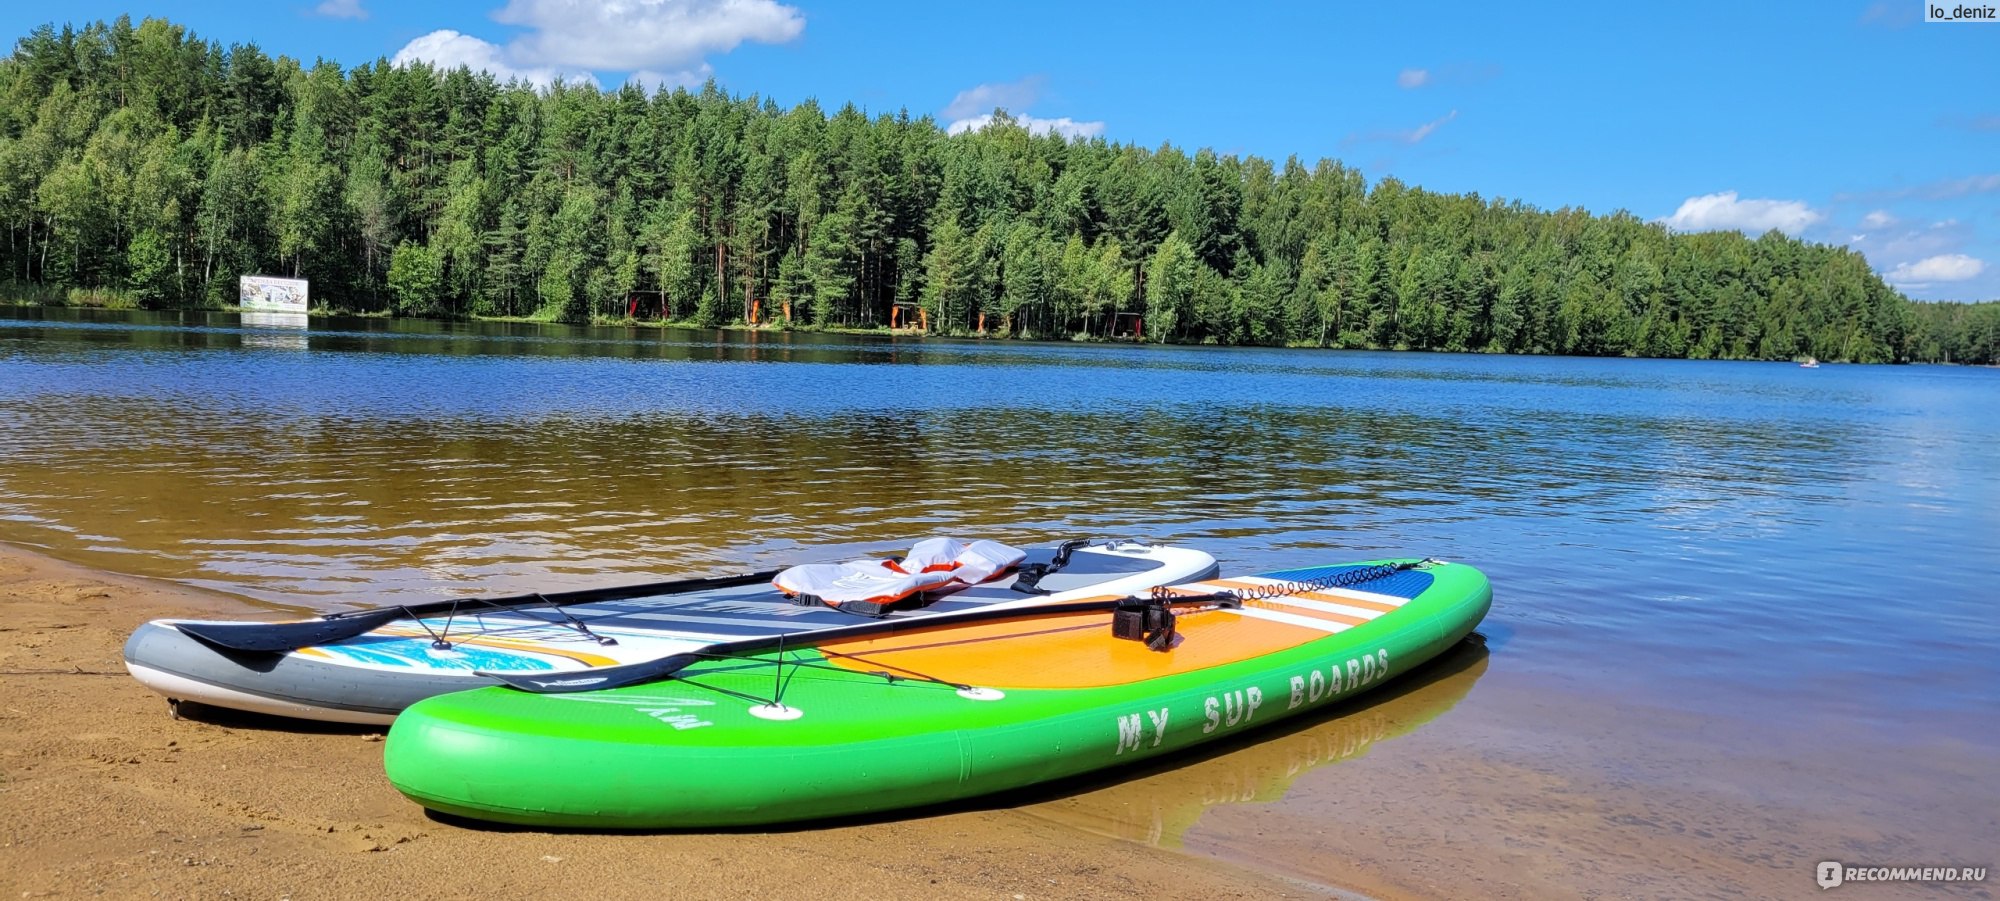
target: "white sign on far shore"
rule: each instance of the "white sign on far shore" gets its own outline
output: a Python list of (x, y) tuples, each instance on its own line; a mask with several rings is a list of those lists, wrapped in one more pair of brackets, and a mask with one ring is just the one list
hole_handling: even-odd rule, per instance
[(239, 306), (245, 310), (258, 310), (303, 313), (307, 312), (309, 284), (308, 280), (265, 276), (245, 275), (239, 279)]

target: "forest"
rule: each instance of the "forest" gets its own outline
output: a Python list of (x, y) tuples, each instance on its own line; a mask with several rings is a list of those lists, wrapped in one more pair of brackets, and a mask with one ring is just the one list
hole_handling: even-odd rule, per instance
[(2000, 365), (2000, 302), (1969, 303), (1947, 302), (1911, 303), (1915, 318), (1904, 358), (1912, 361), (1990, 365)]
[(239, 274), (308, 277), (318, 308), (444, 319), (470, 316), (857, 329), (918, 326), (937, 335), (1701, 358), (1994, 361), (1997, 306), (1912, 304), (1884, 283), (1858, 252), (1771, 234), (1674, 233), (1622, 211), (1607, 215), (1420, 189), (1388, 176), (1371, 182), (1338, 161), (1272, 160), (1032, 133), (1003, 114), (980, 131), (950, 135), (931, 117), (732, 95), (711, 83), (695, 91), (497, 82), (489, 74), (376, 61), (349, 69), (200, 40), (165, 19), (38, 28), (0, 66), (0, 222), (6, 233), (0, 297), (14, 301), (211, 309), (235, 303)]

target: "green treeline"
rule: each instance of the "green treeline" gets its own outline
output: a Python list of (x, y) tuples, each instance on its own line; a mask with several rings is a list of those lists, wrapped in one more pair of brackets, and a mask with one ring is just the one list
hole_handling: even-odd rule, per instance
[(1034, 135), (1003, 116), (981, 132), (948, 136), (932, 119), (729, 96), (711, 85), (697, 92), (499, 84), (485, 74), (373, 63), (350, 71), (197, 40), (167, 21), (37, 29), (0, 66), (0, 201), (6, 271), (15, 297), (96, 291), (149, 307), (233, 304), (239, 273), (310, 277), (316, 302), (338, 308), (434, 317), (659, 318), (713, 325), (759, 317), (815, 327), (884, 327), (896, 305), (940, 332), (1055, 338), (1143, 334), (1144, 340), (1716, 358), (1910, 359), (1912, 310), (1854, 251), (1770, 235), (1674, 234), (1622, 212), (1607, 216), (1425, 191), (1326, 161), (1313, 165)]
[(1993, 365), (2000, 365), (2000, 302), (1968, 303), (1944, 302), (1928, 302), (1911, 304), (1915, 317), (1908, 344), (1907, 358), (1914, 361)]

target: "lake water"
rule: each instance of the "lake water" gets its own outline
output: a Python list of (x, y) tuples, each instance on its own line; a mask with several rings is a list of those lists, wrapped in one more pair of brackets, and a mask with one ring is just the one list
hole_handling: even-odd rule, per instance
[(1880, 367), (950, 341), (792, 334), (315, 319), (309, 329), (246, 327), (235, 316), (0, 309), (0, 537), (76, 561), (221, 589), (273, 604), (317, 609), (718, 572), (891, 549), (941, 532), (1031, 543), (1077, 536), (1143, 536), (1204, 546), (1232, 573), (1388, 555), (1431, 555), (1481, 566), (1496, 585), (1484, 649), (1465, 648), (1400, 691), (1232, 748), (1033, 800), (1023, 811), (1330, 885), (1450, 894), (1625, 891), (1670, 852), (1677, 894), (1810, 891), (1815, 862), (2000, 865), (2000, 371), (1949, 367)]

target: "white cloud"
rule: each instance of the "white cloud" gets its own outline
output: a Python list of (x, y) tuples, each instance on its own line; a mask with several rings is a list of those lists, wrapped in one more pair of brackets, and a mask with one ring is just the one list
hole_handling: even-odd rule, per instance
[(427, 62), (439, 68), (449, 70), (464, 66), (474, 71), (490, 72), (500, 81), (520, 79), (545, 88), (558, 77), (570, 82), (598, 83), (590, 73), (581, 71), (564, 71), (554, 67), (520, 67), (509, 62), (504, 48), (481, 39), (450, 30), (438, 30), (409, 41), (392, 59), (392, 65), (403, 66), (418, 61)]
[(1343, 139), (1344, 145), (1371, 142), (1388, 142), (1412, 145), (1422, 142), (1443, 126), (1456, 119), (1459, 113), (1455, 108), (1444, 116), (1412, 129), (1396, 130), (1386, 130), (1364, 133), (1350, 134)]
[(745, 41), (782, 44), (799, 36), (806, 22), (797, 8), (766, 0), (512, 0), (493, 17), (498, 22), (532, 29), (507, 47), (518, 58), (526, 63), (626, 71), (684, 69), (695, 67), (708, 53), (730, 51)]
[(958, 93), (942, 111), (942, 117), (953, 120), (968, 120), (991, 113), (996, 108), (1015, 110), (1026, 109), (1041, 97), (1044, 79), (1040, 76), (1031, 76), (1012, 83), (982, 84)]
[(314, 11), (317, 15), (334, 18), (366, 19), (370, 15), (362, 6), (361, 0), (324, 0), (315, 7)]
[(1067, 138), (1085, 138), (1102, 136), (1107, 125), (1102, 121), (1079, 121), (1069, 117), (1043, 118), (1022, 114), (1022, 110), (1041, 99), (1046, 78), (1036, 75), (1005, 83), (985, 83), (959, 92), (941, 112), (941, 117), (949, 121), (946, 132), (953, 135), (985, 129), (994, 122), (996, 109), (1005, 111), (1007, 120), (1037, 134), (1057, 133)]
[(1720, 193), (1691, 197), (1684, 201), (1675, 213), (1658, 221), (1677, 231), (1737, 230), (1754, 235), (1774, 229), (1796, 236), (1806, 227), (1823, 219), (1824, 215), (1801, 201), (1764, 199), (1740, 199), (1736, 191), (1725, 191)]
[(1421, 68), (1413, 67), (1400, 70), (1396, 80), (1398, 86), (1405, 90), (1467, 86), (1490, 81), (1500, 76), (1502, 70), (1497, 64), (1472, 62), (1456, 62), (1443, 65)]
[[(596, 82), (592, 70), (631, 72), (630, 80), (649, 86), (698, 84), (712, 73), (706, 55), (730, 51), (745, 42), (784, 43), (802, 34), (805, 22), (798, 9), (769, 0), (511, 0), (492, 16), (498, 22), (528, 29), (504, 47), (454, 30), (435, 31), (415, 39), (398, 51), (393, 60), (398, 65), (420, 59), (451, 69), (463, 64), (504, 78), (517, 77), (545, 86), (558, 75), (570, 80)], [(356, 3), (360, 0), (324, 0), (327, 4)]]
[(2000, 174), (1989, 174), (1939, 182), (1931, 184), (1919, 189), (1924, 197), (1931, 199), (1951, 199), (1976, 194), (2000, 191)]
[(2000, 192), (2000, 172), (1931, 182), (1911, 187), (1855, 192), (1845, 192), (1835, 195), (1834, 199), (1841, 202), (1854, 201), (1878, 202), (1914, 198), (1933, 200), (1946, 200), (1979, 194)]
[(1875, 210), (1865, 215), (1862, 220), (1864, 227), (1875, 229), (1891, 226), (1897, 223), (1897, 218), (1885, 210)]
[(1981, 274), (1986, 267), (1983, 261), (1962, 253), (1933, 256), (1910, 263), (1900, 264), (1884, 274), (1885, 279), (1899, 285), (1921, 285), (1936, 282), (1953, 282), (1970, 280)]
[(636, 84), (649, 93), (663, 89), (680, 88), (697, 88), (713, 76), (713, 67), (705, 62), (694, 69), (665, 73), (648, 70), (633, 71), (626, 79), (626, 83)]
[(1440, 127), (1454, 120), (1458, 114), (1458, 110), (1454, 109), (1445, 116), (1421, 126), (1407, 133), (1403, 139), (1406, 143), (1415, 144), (1420, 142), (1428, 137)]
[(1851, 245), (1872, 260), (1913, 260), (1958, 252), (1976, 238), (1973, 228), (1954, 219), (1948, 219), (1927, 224), (1903, 221), (1895, 228), (1869, 232), (1850, 241)]
[[(1092, 137), (1101, 136), (1105, 129), (1104, 121), (1086, 121), (1080, 122), (1068, 117), (1048, 119), (1017, 115), (1011, 117), (1014, 122), (1033, 133), (1044, 134), (1054, 132), (1067, 138)], [(946, 129), (948, 134), (956, 134), (983, 129), (992, 123), (994, 117), (991, 113), (953, 121)]]
[(1860, 22), (1865, 25), (1890, 28), (1902, 28), (1917, 21), (1920, 15), (1919, 8), (1916, 4), (1891, 0), (1877, 0), (1864, 10)]

